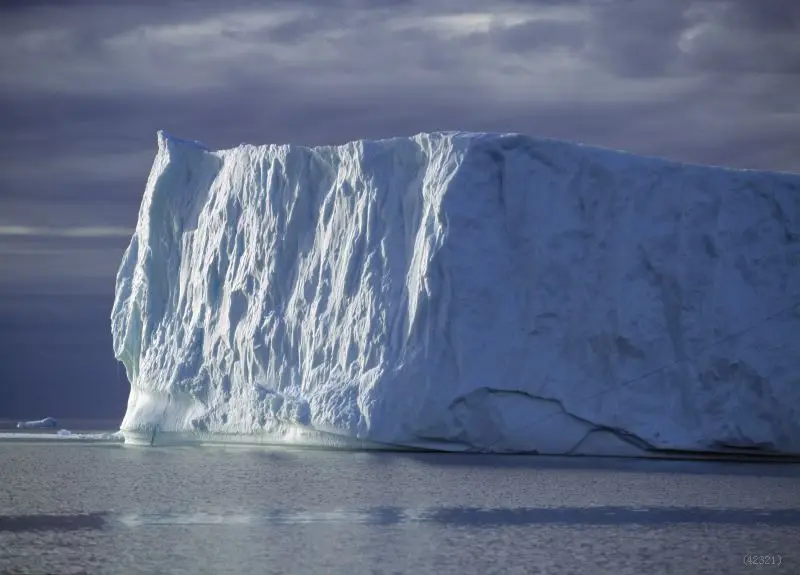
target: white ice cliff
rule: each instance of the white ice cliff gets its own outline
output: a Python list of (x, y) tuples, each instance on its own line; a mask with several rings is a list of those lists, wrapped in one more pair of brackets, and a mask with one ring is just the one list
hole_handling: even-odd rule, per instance
[(457, 450), (619, 454), (658, 449), (718, 451), (735, 447), (800, 453), (800, 176), (695, 166), (567, 143), (515, 135), (444, 133), (316, 148), (284, 145), (244, 146), (217, 152), (159, 133), (157, 154), (142, 201), (137, 227), (118, 272), (112, 326), (115, 355), (125, 365), (132, 389), (122, 428), (131, 441), (155, 434), (260, 438), (266, 441), (327, 441)]

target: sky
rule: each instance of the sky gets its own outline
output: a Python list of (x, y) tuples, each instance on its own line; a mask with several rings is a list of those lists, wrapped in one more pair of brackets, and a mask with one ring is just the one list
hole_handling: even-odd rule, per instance
[(800, 172), (800, 2), (785, 0), (481, 0), (151, 1), (126, 2), (6, 0), (0, 8), (0, 418), (121, 418), (129, 386), (112, 353), (109, 319), (117, 267), (133, 230), (160, 128), (217, 149), (245, 143), (327, 144), (440, 130), (509, 131), (565, 139), (687, 161), (736, 167)]

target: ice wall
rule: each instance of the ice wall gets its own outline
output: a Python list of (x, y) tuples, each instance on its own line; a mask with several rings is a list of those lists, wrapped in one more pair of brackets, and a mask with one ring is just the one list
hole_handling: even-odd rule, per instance
[(718, 450), (733, 446), (800, 452), (800, 176), (693, 166), (573, 144), (516, 135), (439, 133), (331, 147), (245, 146), (217, 152), (159, 133), (157, 154), (143, 198), (137, 226), (118, 273), (112, 327), (115, 354), (126, 367), (132, 390), (122, 429), (131, 435), (161, 432), (243, 434), (285, 442), (314, 436), (455, 450), (536, 451), (547, 453), (620, 453), (646, 449)]

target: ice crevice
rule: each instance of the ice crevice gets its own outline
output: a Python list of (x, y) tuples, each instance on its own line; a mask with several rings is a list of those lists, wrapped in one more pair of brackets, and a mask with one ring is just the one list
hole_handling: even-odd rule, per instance
[[(601, 433), (607, 435), (602, 442), (608, 445), (610, 455), (627, 451), (632, 455), (656, 449), (655, 446), (623, 429), (595, 422), (570, 412), (561, 399), (541, 396), (528, 391), (495, 389), (485, 387), (455, 398), (449, 406), (447, 417), (452, 418), (451, 433), (427, 434), (420, 438), (426, 441), (462, 443), (466, 450), (482, 452), (501, 451), (527, 451), (521, 446), (535, 444), (541, 446), (530, 451), (541, 454), (577, 454), (593, 434)], [(515, 418), (508, 422), (503, 417), (503, 410), (499, 409), (504, 399), (529, 415)], [(519, 437), (520, 448), (514, 449), (512, 437)], [(597, 445), (589, 453), (597, 454)]]
[(467, 451), (616, 454), (747, 449), (800, 455), (800, 312), (800, 175), (697, 166), (518, 134), (444, 132), (331, 146), (245, 145), (218, 151), (159, 132), (157, 153), (143, 194), (137, 225), (118, 270), (111, 328), (115, 355), (124, 365), (132, 389), (121, 429), (132, 438), (155, 430), (185, 438), (211, 435), (361, 447), (371, 445)]

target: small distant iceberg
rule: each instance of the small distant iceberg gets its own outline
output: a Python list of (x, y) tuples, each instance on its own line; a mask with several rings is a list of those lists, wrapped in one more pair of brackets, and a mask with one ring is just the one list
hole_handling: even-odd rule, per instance
[(47, 417), (40, 420), (33, 421), (17, 422), (17, 428), (22, 429), (48, 429), (57, 427), (58, 425), (57, 421), (51, 417)]

